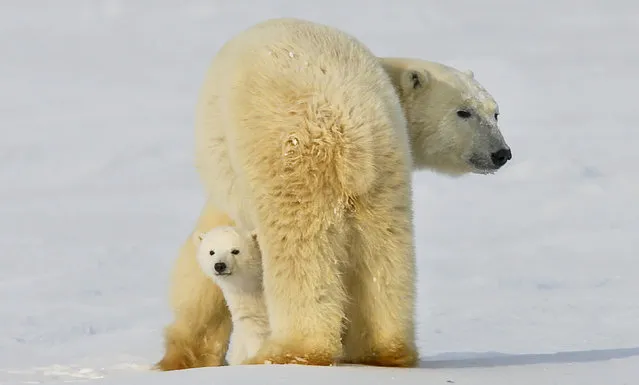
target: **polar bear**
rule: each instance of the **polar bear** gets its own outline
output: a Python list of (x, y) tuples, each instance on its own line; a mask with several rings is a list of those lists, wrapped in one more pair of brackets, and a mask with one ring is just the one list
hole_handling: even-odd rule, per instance
[[(292, 363), (328, 365), (337, 361), (370, 365), (411, 367), (418, 363), (414, 323), (415, 279), (411, 171), (426, 170), (457, 176), (471, 173), (492, 174), (513, 157), (498, 127), (498, 107), (493, 97), (471, 75), (442, 64), (416, 59), (376, 57), (356, 38), (329, 26), (296, 19), (275, 19), (260, 23), (238, 34), (222, 47), (209, 69), (201, 91), (196, 114), (196, 164), (208, 197), (195, 230), (205, 231), (215, 226), (236, 224), (259, 231), (263, 263), (264, 292), (272, 332), (258, 353), (244, 363)], [(207, 280), (195, 265), (194, 250), (185, 244), (176, 263), (172, 285), (172, 304), (176, 319), (166, 330), (165, 355), (157, 367), (162, 370), (221, 365), (228, 343), (231, 322), (220, 289)]]
[(205, 233), (198, 233), (193, 237), (197, 248), (196, 257), (201, 268), (205, 275), (218, 285), (222, 291), (231, 314), (233, 324), (228, 359), (229, 365), (238, 365), (256, 353), (269, 333), (268, 315), (263, 297), (261, 256), (257, 241), (255, 232), (248, 233), (231, 226), (219, 226)]

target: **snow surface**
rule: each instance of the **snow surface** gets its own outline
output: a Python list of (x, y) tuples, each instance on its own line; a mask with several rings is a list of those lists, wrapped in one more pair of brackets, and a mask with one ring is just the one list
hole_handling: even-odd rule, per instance
[[(639, 57), (639, 4), (635, 1), (556, 0), (543, 2), (505, 0), (413, 1), (344, 0), (190, 1), (61, 0), (53, 2), (2, 0), (0, 10), (0, 385), (87, 381), (98, 384), (232, 384), (236, 383), (325, 384), (551, 384), (608, 385), (639, 384), (639, 206), (633, 206), (639, 196), (639, 130), (636, 125)], [(416, 221), (419, 265), (419, 344), (423, 358), (421, 368), (406, 370), (381, 368), (268, 366), (208, 368), (167, 373), (148, 372), (148, 366), (162, 357), (162, 329), (172, 320), (167, 301), (169, 271), (181, 242), (188, 236), (204, 200), (193, 166), (193, 115), (196, 95), (210, 59), (225, 40), (255, 22), (277, 16), (296, 16), (334, 25), (355, 34), (381, 56), (417, 56), (469, 69), (499, 101), (502, 130), (513, 150), (514, 160), (496, 175), (454, 179), (428, 173), (415, 174)]]

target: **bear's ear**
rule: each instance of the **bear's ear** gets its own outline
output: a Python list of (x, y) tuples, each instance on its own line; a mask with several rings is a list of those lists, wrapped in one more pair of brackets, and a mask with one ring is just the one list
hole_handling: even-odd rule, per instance
[(411, 90), (425, 87), (428, 82), (428, 73), (423, 70), (419, 70), (409, 69), (403, 73), (402, 78), (402, 88), (405, 90)]
[(199, 245), (199, 244), (203, 239), (205, 235), (203, 232), (198, 232), (200, 231), (193, 233), (192, 238), (192, 240), (195, 245)]
[(258, 231), (254, 230), (249, 233), (249, 234), (252, 240), (257, 243), (257, 232)]
[(474, 74), (472, 70), (468, 69), (469, 70), (465, 70), (464, 73), (471, 78), (474, 78)]

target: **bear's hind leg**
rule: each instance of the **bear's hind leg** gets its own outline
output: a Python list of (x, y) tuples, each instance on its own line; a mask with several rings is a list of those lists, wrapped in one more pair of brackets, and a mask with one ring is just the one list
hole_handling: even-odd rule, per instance
[(343, 235), (330, 230), (315, 233), (307, 237), (300, 237), (300, 228), (307, 230), (312, 219), (309, 218), (293, 228), (275, 230), (267, 229), (259, 235), (263, 255), (265, 299), (268, 305), (271, 333), (255, 356), (244, 362), (246, 364), (284, 364), (331, 365), (341, 358), (342, 350), (341, 334), (345, 311), (346, 294), (342, 279), (343, 261), (347, 254)]
[(185, 319), (179, 319), (165, 329), (165, 355), (155, 366), (156, 370), (166, 371), (223, 365), (227, 348), (227, 336), (231, 329), (230, 318), (222, 317), (214, 322), (210, 322), (197, 326), (193, 324), (188, 324)]
[[(156, 369), (164, 371), (223, 365), (232, 327), (231, 317), (221, 289), (203, 273), (196, 259), (196, 250), (190, 235), (182, 246), (173, 272), (171, 286), (171, 304), (176, 320), (165, 329), (165, 355), (155, 366)], [(220, 225), (233, 225), (232, 221), (223, 213), (219, 211), (208, 201), (202, 211), (194, 232), (203, 232)]]
[[(271, 333), (255, 356), (246, 360), (244, 364), (285, 364), (330, 365), (341, 358), (342, 349), (341, 337), (347, 297), (343, 277), (348, 262), (346, 215), (346, 200), (332, 193), (313, 172), (292, 172), (270, 175), (275, 168), (268, 168), (270, 162), (257, 159), (253, 165), (254, 171), (264, 179), (252, 190), (258, 192), (251, 198), (254, 204), (259, 246), (262, 254), (264, 296), (269, 317)], [(306, 159), (310, 162), (316, 161), (310, 156)]]
[[(410, 193), (409, 187), (399, 183), (385, 193), (381, 193), (369, 202), (361, 202), (363, 207), (356, 208), (357, 224), (356, 231), (351, 240), (350, 254), (354, 264), (348, 275), (347, 282), (352, 297), (348, 313), (347, 330), (344, 337), (345, 355), (343, 362), (367, 365), (401, 367), (412, 367), (417, 364), (418, 355), (415, 343), (414, 314), (415, 269), (410, 199), (405, 195)], [(387, 180), (392, 181), (391, 176)]]

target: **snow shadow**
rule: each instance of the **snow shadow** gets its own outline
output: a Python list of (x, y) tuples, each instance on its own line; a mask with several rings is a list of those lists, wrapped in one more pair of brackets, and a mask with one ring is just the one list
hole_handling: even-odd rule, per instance
[(466, 353), (445, 353), (425, 358), (420, 363), (420, 368), (430, 368), (434, 369), (449, 368), (503, 367), (508, 366), (528, 365), (558, 363), (582, 363), (627, 358), (635, 356), (639, 356), (639, 347), (632, 348), (605, 349), (595, 350), (573, 351), (539, 354), (507, 354), (496, 352)]

